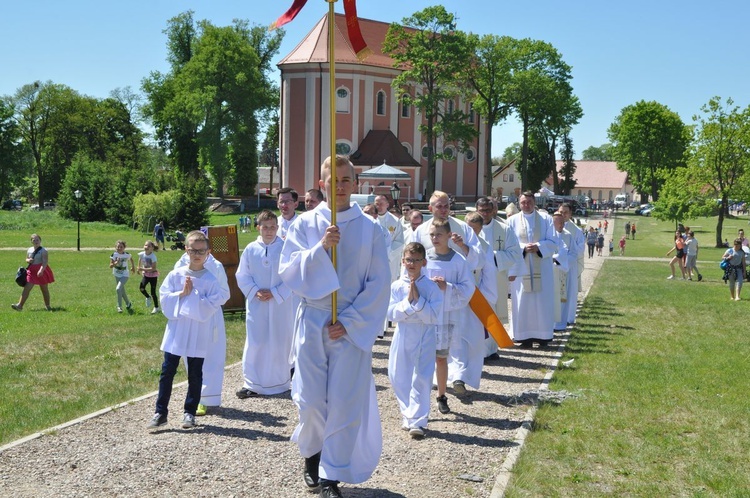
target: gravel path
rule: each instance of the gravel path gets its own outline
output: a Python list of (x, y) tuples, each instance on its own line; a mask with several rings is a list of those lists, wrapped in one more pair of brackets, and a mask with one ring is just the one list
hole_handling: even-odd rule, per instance
[[(4, 496), (23, 497), (123, 496), (128, 497), (198, 496), (313, 497), (302, 481), (302, 458), (289, 438), (297, 421), (296, 409), (287, 395), (240, 400), (233, 394), (241, 385), (241, 366), (237, 364), (227, 368), (224, 386), (224, 405), (214, 413), (198, 418), (199, 426), (191, 430), (180, 429), (180, 408), (187, 386), (176, 387), (173, 393), (173, 412), (165, 429), (150, 433), (145, 427), (153, 412), (155, 392), (111, 409), (0, 448), (0, 490)], [(557, 335), (549, 348), (528, 350), (515, 349), (501, 350), (500, 359), (485, 365), (481, 389), (459, 400), (449, 389), (450, 414), (442, 415), (433, 407), (426, 439), (414, 442), (400, 427), (400, 415), (386, 375), (391, 333), (375, 344), (373, 365), (383, 430), (383, 454), (372, 479), (360, 485), (341, 484), (342, 492), (347, 498), (478, 497), (500, 496), (503, 489), (493, 488), (510, 451), (519, 445), (518, 434), (536, 396), (529, 395), (545, 385), (545, 376), (554, 369), (568, 334)], [(583, 287), (588, 291), (606, 256), (586, 259)]]

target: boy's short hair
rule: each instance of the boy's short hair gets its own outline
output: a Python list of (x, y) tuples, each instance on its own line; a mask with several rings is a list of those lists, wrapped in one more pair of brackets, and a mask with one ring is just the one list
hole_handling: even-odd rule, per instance
[(436, 229), (440, 229), (446, 232), (446, 233), (450, 233), (451, 231), (450, 224), (448, 220), (443, 220), (433, 219), (432, 224), (432, 226), (436, 228)]
[(276, 222), (278, 221), (276, 215), (272, 211), (265, 209), (264, 208), (257, 216), (257, 223), (259, 226), (261, 222), (266, 221), (272, 220)]
[(405, 246), (403, 251), (403, 255), (410, 254), (418, 254), (422, 258), (426, 258), (426, 249), (421, 243), (417, 242), (410, 242)]
[[(355, 173), (353, 165), (350, 160), (348, 156), (338, 154), (334, 157), (333, 161), (335, 161), (335, 168), (342, 166), (348, 166), (350, 169), (350, 174), (353, 182), (355, 178)], [(320, 169), (321, 175), (321, 179), (325, 181), (328, 174), (331, 174), (331, 169), (332, 159), (329, 155), (323, 162)]]
[(189, 232), (186, 238), (185, 245), (187, 247), (191, 246), (191, 242), (198, 241), (202, 241), (206, 243), (206, 247), (210, 249), (210, 243), (208, 238), (202, 231), (198, 230), (194, 230)]
[(125, 241), (123, 240), (117, 240), (115, 245), (119, 245), (121, 244), (125, 247), (127, 247), (127, 245)]
[(477, 223), (483, 226), (484, 222), (484, 221), (481, 215), (477, 212), (469, 212), (465, 217), (465, 221), (468, 223)]

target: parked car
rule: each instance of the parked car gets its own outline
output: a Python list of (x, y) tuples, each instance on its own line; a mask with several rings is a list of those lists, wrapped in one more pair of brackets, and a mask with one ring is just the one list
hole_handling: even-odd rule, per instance
[(649, 203), (645, 204), (643, 204), (636, 208), (634, 212), (634, 214), (639, 215), (643, 215), (643, 211), (645, 210), (650, 211), (653, 207), (653, 205)]
[(653, 209), (655, 207), (651, 206), (647, 208), (642, 210), (641, 211), (640, 215), (643, 216), (647, 216), (647, 217), (651, 216)]
[(8, 200), (3, 203), (2, 208), (4, 210), (21, 210), (23, 206), (23, 205), (22, 201), (18, 200)]

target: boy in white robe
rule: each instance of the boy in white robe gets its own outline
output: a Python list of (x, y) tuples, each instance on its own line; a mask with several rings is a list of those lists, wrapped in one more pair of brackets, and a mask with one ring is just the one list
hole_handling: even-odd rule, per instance
[(442, 308), (442, 293), (436, 284), (423, 274), (422, 270), (426, 265), (426, 253), (423, 245), (418, 243), (408, 243), (403, 252), (402, 264), (406, 275), (391, 284), (391, 294), (387, 317), (396, 324), (389, 355), (388, 374), (402, 414), (402, 428), (409, 431), (409, 435), (416, 440), (424, 437), (429, 415), (431, 389), (435, 366), (436, 336), (436, 327)]
[(573, 221), (572, 216), (573, 212), (571, 204), (564, 203), (558, 208), (565, 221), (565, 229), (571, 234), (568, 250), (569, 258), (570, 256), (566, 287), (567, 293), (566, 302), (562, 303), (562, 317), (560, 323), (555, 324), (555, 329), (563, 329), (568, 325), (574, 324), (576, 320), (576, 312), (580, 280), (580, 276), (584, 267), (584, 254), (586, 245), (584, 233)]
[(448, 246), (451, 236), (449, 220), (435, 220), (430, 224), (429, 235), (433, 248), (427, 251), (427, 264), (425, 272), (438, 286), (443, 293), (443, 305), (440, 319), (437, 327), (436, 340), (436, 364), (435, 373), (438, 395), (436, 399), (439, 412), (445, 414), (450, 412), (446, 395), (448, 372), (448, 360), (455, 326), (464, 324), (466, 320), (466, 315), (471, 312), (467, 307), (475, 289), (474, 277), (465, 258)]
[[(221, 406), (222, 399), (223, 383), (226, 359), (226, 330), (223, 312), (213, 314), (209, 328), (211, 337), (203, 365), (203, 377), (200, 402), (196, 411), (196, 416), (204, 416), (209, 412), (209, 408), (215, 408)], [(222, 305), (230, 298), (230, 291), (225, 269), (222, 263), (209, 253), (205, 262), (204, 267), (212, 273), (219, 283), (219, 287), (224, 294)], [(191, 258), (187, 252), (174, 264), (174, 269), (188, 266)], [(186, 369), (189, 368), (186, 356), (183, 360)]]
[(188, 234), (186, 241), (186, 252), (190, 257), (189, 266), (176, 269), (169, 273), (160, 287), (160, 299), (162, 312), (168, 319), (161, 347), (164, 354), (155, 413), (148, 427), (155, 428), (166, 425), (173, 381), (181, 356), (187, 357), (188, 369), (188, 387), (182, 424), (183, 428), (195, 427), (195, 415), (200, 399), (202, 383), (202, 368), (205, 357), (209, 349), (211, 317), (221, 312), (221, 305), (226, 301), (226, 297), (214, 275), (204, 267), (209, 253), (209, 240), (201, 231), (193, 231)]
[[(557, 252), (553, 255), (555, 291), (555, 330), (560, 331), (565, 330), (565, 324), (564, 305), (567, 300), (567, 283), (569, 270), (569, 266), (572, 262), (577, 265), (577, 261), (570, 255), (570, 247), (572, 243), (572, 235), (564, 228), (565, 224), (563, 215), (558, 211), (552, 215), (553, 223), (557, 237), (557, 241), (558, 247)], [(561, 328), (557, 327), (561, 324)]]
[(280, 256), (283, 245), (282, 239), (277, 236), (278, 224), (275, 215), (267, 209), (257, 215), (260, 237), (246, 247), (241, 256), (236, 276), (238, 286), (246, 297), (246, 339), (243, 354), (243, 368), (244, 384), (236, 395), (242, 399), (253, 396), (278, 394), (289, 390), (291, 386), (291, 355), (295, 309), (290, 288), (283, 283), (278, 273)]
[[(326, 190), (328, 202), (319, 204), (314, 211), (302, 213), (290, 228), (282, 250), (279, 269), (282, 280), (302, 299), (295, 319), (295, 372), (292, 382), (292, 397), (299, 410), (299, 423), (292, 436), (305, 460), (304, 479), (309, 488), (321, 486), (321, 496), (339, 497), (338, 481), (359, 483), (368, 479), (376, 468), (382, 449), (382, 435), (372, 367), (372, 349), (387, 312), (390, 281), (390, 271), (384, 236), (379, 225), (371, 218), (364, 215), (357, 204), (349, 204), (355, 181), (354, 167), (345, 156), (334, 156), (335, 166), (331, 168), (331, 157), (322, 163), (320, 186)], [(332, 295), (337, 290), (337, 321), (332, 323)], [(337, 246), (337, 269), (332, 263), (329, 250)], [(337, 210), (337, 224), (331, 225), (331, 207)], [(336, 190), (332, 192), (331, 175), (336, 174)]]
[[(448, 381), (452, 383), (454, 391), (457, 395), (467, 394), (466, 385), (479, 390), (485, 354), (485, 327), (469, 307), (465, 314), (466, 319), (460, 328), (454, 332), (450, 350), (450, 357), (448, 367)], [(482, 216), (475, 212), (467, 214), (465, 220), (479, 238), (484, 258), (480, 260), (479, 265), (473, 272), (475, 284), (488, 303), (494, 303), (497, 299), (497, 272), (494, 263), (493, 253), (488, 242), (481, 236), (483, 223)]]

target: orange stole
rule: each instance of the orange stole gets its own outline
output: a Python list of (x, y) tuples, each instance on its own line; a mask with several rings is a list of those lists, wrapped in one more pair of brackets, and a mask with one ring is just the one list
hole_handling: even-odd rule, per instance
[(469, 303), (472, 310), (488, 332), (501, 348), (508, 348), (515, 346), (492, 307), (481, 293), (477, 287)]

